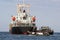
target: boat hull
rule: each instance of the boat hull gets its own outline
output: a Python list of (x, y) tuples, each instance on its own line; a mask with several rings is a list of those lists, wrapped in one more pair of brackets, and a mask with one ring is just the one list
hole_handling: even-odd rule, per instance
[(19, 26), (21, 27), (11, 27), (10, 32), (10, 33), (15, 34), (31, 34), (29, 33), (34, 32), (38, 29), (35, 27), (23, 27)]

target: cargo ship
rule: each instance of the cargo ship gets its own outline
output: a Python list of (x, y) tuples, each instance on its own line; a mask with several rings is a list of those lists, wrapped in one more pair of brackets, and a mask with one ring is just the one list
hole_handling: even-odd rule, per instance
[(23, 4), (17, 4), (17, 15), (16, 16), (12, 16), (12, 22), (10, 24), (10, 33), (15, 34), (29, 34), (29, 32), (33, 32), (31, 31), (35, 32), (37, 28), (35, 24), (36, 17), (35, 16), (31, 16), (29, 12), (30, 10), (29, 11), (30, 5), (31, 4), (27, 4), (21, 3)]
[[(11, 23), (9, 25), (9, 32), (12, 34), (20, 34), (29, 35), (27, 34), (37, 35), (38, 33), (38, 35), (46, 33), (44, 31), (40, 30), (38, 32), (36, 25), (35, 20), (36, 22), (36, 16), (31, 16), (30, 13), (30, 4), (26, 4), (25, 5), (24, 0), (23, 1), (23, 3), (22, 4), (18, 3), (17, 6), (17, 15), (16, 16), (12, 16), (11, 19)], [(52, 34), (54, 33), (50, 31)], [(46, 34), (49, 33), (48, 31)], [(44, 28), (44, 27), (43, 26), (43, 28)]]

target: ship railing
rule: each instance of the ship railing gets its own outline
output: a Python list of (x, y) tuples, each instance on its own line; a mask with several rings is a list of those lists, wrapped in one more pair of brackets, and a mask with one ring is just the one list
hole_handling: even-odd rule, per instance
[(31, 27), (36, 26), (31, 23), (27, 23), (29, 24), (18, 24), (20, 25), (16, 24), (13, 24), (12, 27), (16, 27), (15, 26), (17, 27), (20, 26), (25, 27), (29, 27), (30, 26)]

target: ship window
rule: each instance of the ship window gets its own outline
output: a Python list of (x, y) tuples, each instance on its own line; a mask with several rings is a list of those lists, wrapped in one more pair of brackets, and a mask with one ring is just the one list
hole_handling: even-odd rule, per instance
[(23, 20), (26, 20), (28, 15), (26, 13), (25, 16), (24, 15)]
[(25, 10), (23, 10), (23, 13), (25, 13)]
[(24, 15), (23, 20), (26, 20), (26, 17)]

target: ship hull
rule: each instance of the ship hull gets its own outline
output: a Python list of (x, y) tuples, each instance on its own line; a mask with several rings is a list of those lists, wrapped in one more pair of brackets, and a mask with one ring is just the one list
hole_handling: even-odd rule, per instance
[(10, 33), (15, 34), (31, 34), (29, 33), (34, 32), (38, 29), (35, 27), (24, 27), (18, 26), (20, 27), (11, 27), (10, 32)]

